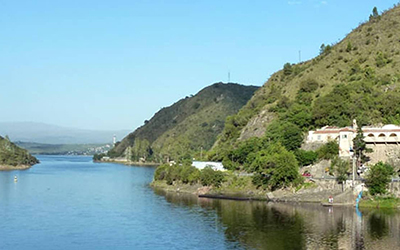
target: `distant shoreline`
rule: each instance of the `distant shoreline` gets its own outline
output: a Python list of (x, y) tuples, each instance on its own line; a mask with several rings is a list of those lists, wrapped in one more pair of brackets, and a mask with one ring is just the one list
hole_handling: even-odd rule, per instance
[(111, 160), (103, 160), (97, 161), (99, 160), (93, 160), (93, 162), (98, 163), (114, 163), (121, 164), (129, 166), (157, 166), (161, 165), (160, 163), (150, 162), (135, 162), (123, 160), (115, 160), (109, 159)]
[(25, 170), (31, 168), (31, 166), (29, 165), (19, 165), (15, 166), (7, 165), (0, 165), (0, 171), (6, 171), (21, 170)]

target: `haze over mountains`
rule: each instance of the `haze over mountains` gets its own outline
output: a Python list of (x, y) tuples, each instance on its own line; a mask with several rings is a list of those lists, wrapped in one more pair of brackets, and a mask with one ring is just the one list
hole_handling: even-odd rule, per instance
[(111, 143), (115, 134), (119, 141), (131, 131), (126, 130), (102, 131), (71, 128), (36, 122), (0, 122), (0, 135), (9, 137), (11, 141), (17, 142), (15, 141), (31, 142), (51, 144), (77, 144), (100, 143)]

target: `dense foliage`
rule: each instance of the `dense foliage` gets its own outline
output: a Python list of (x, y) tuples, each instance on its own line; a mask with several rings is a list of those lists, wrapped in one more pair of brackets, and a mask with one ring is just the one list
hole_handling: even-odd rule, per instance
[(394, 173), (393, 168), (391, 165), (385, 163), (379, 162), (378, 163), (371, 167), (370, 168), (367, 174), (366, 181), (366, 185), (368, 188), (370, 194), (372, 195), (381, 194), (385, 194), (387, 191), (388, 185), (391, 181), (391, 177)]
[(325, 144), (316, 151), (317, 154), (319, 159), (323, 159), (328, 160), (334, 159), (338, 154), (339, 150), (339, 146), (337, 142), (335, 141), (331, 141)]
[[(328, 125), (342, 127), (351, 125), (354, 118), (360, 126), (376, 124), (400, 124), (400, 107), (393, 105), (400, 102), (400, 71), (397, 66), (400, 62), (400, 52), (397, 48), (398, 41), (394, 38), (400, 36), (400, 8), (396, 7), (381, 15), (374, 10), (370, 21), (362, 24), (339, 43), (330, 45), (323, 44), (320, 48), (320, 55), (311, 60), (297, 64), (285, 63), (282, 70), (273, 74), (263, 87), (258, 90), (248, 102), (237, 114), (227, 117), (223, 131), (220, 135), (215, 146), (207, 154), (208, 159), (222, 161), (225, 167), (231, 170), (240, 170), (254, 173), (253, 183), (260, 187), (274, 189), (295, 184), (299, 180), (296, 168), (314, 163), (318, 159), (333, 159), (338, 155), (339, 145), (333, 140), (319, 148), (316, 152), (301, 150), (300, 147), (308, 131)], [(348, 163), (336, 161), (332, 168), (336, 173), (339, 182), (344, 182), (348, 169)], [(358, 135), (355, 142), (355, 147), (359, 154), (366, 151)], [(279, 148), (278, 152), (273, 150)]]
[(0, 136), (0, 165), (16, 166), (21, 165), (33, 165), (40, 162), (36, 159), (36, 158), (29, 154), (27, 150), (20, 148), (10, 141), (7, 137), (5, 138), (4, 138)]
[(318, 153), (314, 151), (308, 151), (301, 149), (296, 149), (298, 150), (294, 151), (296, 158), (299, 164), (300, 167), (310, 165), (316, 162), (318, 158)]
[[(400, 72), (397, 66), (400, 62), (400, 50), (393, 49), (398, 42), (394, 37), (400, 36), (400, 8), (396, 7), (380, 15), (374, 10), (370, 21), (362, 24), (339, 43), (331, 45), (322, 44), (320, 55), (311, 60), (297, 64), (286, 63), (282, 70), (272, 75), (262, 88), (258, 90), (249, 102), (235, 115), (226, 120), (225, 126), (217, 146), (213, 150), (220, 155), (229, 147), (235, 148), (240, 141), (255, 136), (263, 136), (266, 132), (272, 141), (280, 141), (287, 149), (293, 150), (300, 142), (296, 139), (299, 131), (304, 132), (328, 125), (341, 127), (351, 125), (353, 119), (357, 119), (358, 125), (389, 124), (400, 124), (400, 108), (394, 104), (400, 102)], [(288, 128), (293, 133), (290, 137), (291, 143), (282, 138), (282, 128)], [(273, 133), (278, 132), (279, 136)]]
[(256, 186), (266, 188), (273, 190), (278, 189), (276, 188), (286, 187), (296, 183), (300, 182), (300, 178), (298, 168), (298, 163), (294, 154), (286, 149), (278, 143), (279, 144), (271, 144), (265, 149), (258, 152), (249, 169), (251, 172), (255, 173), (253, 180), (253, 182)]
[(208, 166), (201, 170), (198, 170), (196, 167), (192, 166), (190, 162), (180, 164), (164, 164), (159, 166), (156, 170), (154, 176), (154, 180), (162, 180), (166, 181), (168, 185), (173, 185), (176, 181), (184, 184), (190, 184), (192, 185), (198, 183), (202, 184), (204, 186), (210, 186), (219, 187), (224, 180), (224, 172), (214, 170)]
[(226, 117), (235, 113), (250, 99), (254, 92), (259, 87), (251, 86), (245, 86), (231, 83), (229, 84), (217, 83), (203, 89), (197, 94), (180, 100), (169, 107), (163, 108), (154, 115), (150, 120), (146, 120), (144, 125), (134, 131), (125, 138), (108, 153), (110, 158), (121, 157), (128, 158), (133, 161), (165, 162), (171, 160), (177, 161), (200, 156), (200, 151), (210, 149), (215, 142), (218, 134), (222, 131)]

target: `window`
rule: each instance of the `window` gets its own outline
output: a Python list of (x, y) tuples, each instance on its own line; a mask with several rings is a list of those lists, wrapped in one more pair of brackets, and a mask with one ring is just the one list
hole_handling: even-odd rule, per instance
[(347, 135), (345, 133), (343, 136), (342, 134), (342, 139), (347, 139)]
[(321, 135), (318, 135), (317, 138), (317, 140), (321, 140)]

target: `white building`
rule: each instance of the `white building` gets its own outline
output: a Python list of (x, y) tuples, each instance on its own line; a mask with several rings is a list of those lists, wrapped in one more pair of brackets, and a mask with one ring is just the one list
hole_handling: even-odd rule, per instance
[(226, 169), (224, 169), (223, 164), (220, 162), (202, 161), (193, 161), (192, 166), (193, 166), (200, 170), (206, 168), (204, 167), (210, 166), (213, 170), (226, 171)]
[[(357, 125), (355, 120), (353, 120), (353, 126), (346, 127), (342, 128), (326, 126), (322, 128), (315, 131), (309, 131), (307, 139), (307, 142), (318, 142), (325, 143), (329, 141), (334, 140), (338, 141), (339, 147), (339, 157), (347, 157), (351, 156), (351, 152), (353, 147), (353, 140), (357, 134)], [(366, 126), (362, 127), (365, 142), (372, 147), (377, 146), (380, 144), (386, 145), (391, 144), (400, 144), (400, 127), (395, 125), (385, 125), (381, 127), (372, 127)]]

